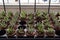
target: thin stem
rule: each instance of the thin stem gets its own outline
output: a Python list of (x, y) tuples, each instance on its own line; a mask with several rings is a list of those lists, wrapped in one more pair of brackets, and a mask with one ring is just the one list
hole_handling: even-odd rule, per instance
[(50, 8), (51, 0), (49, 0), (48, 12), (49, 15), (50, 12)]
[(3, 1), (3, 5), (5, 13), (6, 13), (6, 9), (4, 0)]
[(19, 1), (19, 13), (21, 13), (21, 5), (20, 0)]
[(36, 12), (36, 0), (35, 0), (34, 7), (34, 15)]

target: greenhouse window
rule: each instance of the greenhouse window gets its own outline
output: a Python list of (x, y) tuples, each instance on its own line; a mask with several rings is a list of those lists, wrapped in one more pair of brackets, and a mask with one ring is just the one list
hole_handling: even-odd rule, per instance
[(43, 0), (45, 2), (48, 0)]

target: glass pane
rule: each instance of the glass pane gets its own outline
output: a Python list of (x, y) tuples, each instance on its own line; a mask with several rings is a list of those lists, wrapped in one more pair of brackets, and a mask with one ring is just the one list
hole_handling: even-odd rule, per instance
[(35, 0), (29, 0), (29, 3), (34, 3)]
[(51, 0), (51, 3), (59, 3), (59, 0)]
[(38, 3), (38, 0), (36, 0), (36, 3)]
[(39, 3), (48, 3), (50, 1), (48, 0), (39, 0)]
[(21, 0), (21, 3), (28, 3), (28, 0)]
[(5, 3), (7, 3), (7, 0), (4, 0)]
[(0, 3), (2, 3), (2, 0), (0, 0)]

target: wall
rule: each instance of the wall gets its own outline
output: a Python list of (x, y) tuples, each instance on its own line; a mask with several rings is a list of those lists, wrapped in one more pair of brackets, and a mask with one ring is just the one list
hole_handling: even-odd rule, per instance
[[(21, 9), (27, 12), (28, 13), (32, 12), (33, 14), (34, 12), (34, 6), (32, 5), (22, 5)], [(12, 6), (14, 5), (6, 5), (6, 9), (7, 11), (11, 11), (15, 13), (15, 12), (19, 11), (19, 7), (16, 5)], [(48, 6), (46, 5), (41, 5), (39, 6), (38, 4), (37, 9), (37, 10), (42, 11), (48, 11)], [(54, 12), (59, 12), (60, 10), (60, 6), (59, 5), (57, 6), (53, 5), (52, 7), (51, 5), (51, 10), (49, 11)], [(0, 7), (0, 13), (3, 9), (3, 6), (1, 4)]]

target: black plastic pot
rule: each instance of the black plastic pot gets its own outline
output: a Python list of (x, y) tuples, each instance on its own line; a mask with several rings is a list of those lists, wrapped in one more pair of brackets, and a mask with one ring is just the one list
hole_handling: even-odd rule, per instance
[(55, 30), (56, 35), (60, 36), (60, 30)]
[(4, 35), (6, 32), (5, 30), (0, 30), (0, 36)]
[(26, 24), (26, 21), (21, 20), (21, 21), (18, 23), (22, 25)]
[(27, 27), (23, 25), (21, 26), (19, 26), (18, 29), (22, 28), (25, 29)]

